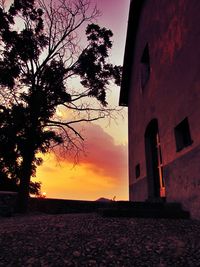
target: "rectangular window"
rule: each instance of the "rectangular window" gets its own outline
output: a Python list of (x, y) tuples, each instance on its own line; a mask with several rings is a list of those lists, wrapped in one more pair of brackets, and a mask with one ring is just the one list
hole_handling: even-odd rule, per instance
[(182, 150), (184, 148), (192, 144), (193, 142), (191, 138), (191, 136), (189, 126), (188, 119), (186, 118), (178, 124), (174, 129), (175, 138), (176, 142), (176, 146), (177, 152)]
[(137, 164), (135, 167), (135, 174), (136, 178), (139, 178), (140, 176), (140, 164)]
[(146, 45), (142, 55), (140, 62), (141, 63), (140, 66), (140, 72), (141, 86), (142, 90), (143, 90), (145, 86), (149, 79), (150, 75), (150, 64), (149, 47), (147, 43)]

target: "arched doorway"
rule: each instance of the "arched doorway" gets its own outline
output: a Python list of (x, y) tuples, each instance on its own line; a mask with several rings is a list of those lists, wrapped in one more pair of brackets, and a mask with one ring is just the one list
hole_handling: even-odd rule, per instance
[(145, 142), (146, 164), (147, 173), (148, 187), (148, 198), (150, 201), (165, 198), (165, 187), (163, 177), (162, 157), (160, 143), (158, 127), (158, 123), (157, 119), (152, 119), (154, 120), (151, 120), (146, 129), (145, 134)]

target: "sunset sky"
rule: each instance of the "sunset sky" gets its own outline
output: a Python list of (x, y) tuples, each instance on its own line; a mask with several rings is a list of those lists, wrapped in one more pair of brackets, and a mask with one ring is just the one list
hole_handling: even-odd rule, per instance
[[(95, 200), (101, 197), (112, 199), (115, 195), (117, 200), (128, 200), (128, 191), (127, 138), (127, 110), (123, 110), (123, 120), (121, 116), (110, 124), (107, 120), (96, 123), (89, 123), (84, 126), (84, 132), (86, 155), (82, 155), (79, 160), (79, 164), (75, 166), (73, 160), (69, 157), (58, 161), (53, 153), (49, 154), (44, 157), (44, 162), (42, 166), (38, 167), (36, 178), (33, 178), (33, 181), (42, 181), (42, 192), (46, 192), (46, 196), (50, 198), (76, 199), (85, 200)], [(128, 16), (129, 0), (93, 0), (101, 11), (102, 15), (98, 19), (97, 23), (101, 26), (111, 29), (114, 33), (113, 42), (113, 47), (111, 57), (111, 63), (119, 65), (122, 65), (123, 61), (124, 50)], [(119, 90), (116, 86), (112, 86), (109, 101), (111, 101), (116, 105), (118, 104)]]

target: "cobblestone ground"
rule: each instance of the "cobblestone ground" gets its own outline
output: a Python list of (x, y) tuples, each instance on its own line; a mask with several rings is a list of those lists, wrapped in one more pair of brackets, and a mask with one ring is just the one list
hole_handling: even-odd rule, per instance
[(186, 220), (151, 219), (117, 218), (103, 218), (98, 215), (92, 214), (69, 214), (67, 215), (46, 215), (18, 216), (10, 218), (0, 218), (0, 266), (6, 267), (11, 266), (29, 267), (34, 266), (53, 266), (57, 267), (62, 266), (94, 266), (107, 267), (112, 266), (121, 267), (125, 266), (138, 267), (164, 267), (168, 266), (173, 267), (193, 267), (200, 266), (200, 221)]

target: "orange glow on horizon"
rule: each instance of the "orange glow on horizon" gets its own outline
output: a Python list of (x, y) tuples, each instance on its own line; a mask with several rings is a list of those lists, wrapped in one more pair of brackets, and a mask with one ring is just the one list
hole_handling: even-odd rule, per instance
[(72, 199), (81, 200), (95, 200), (101, 197), (112, 199), (115, 195), (117, 200), (128, 200), (128, 192), (127, 181), (123, 181), (127, 176), (126, 174), (123, 180), (123, 176), (120, 180), (117, 176), (117, 179), (116, 179), (110, 175), (106, 175), (104, 171), (100, 168), (96, 168), (91, 164), (87, 163), (79, 164), (75, 166), (71, 163), (66, 161), (58, 162), (54, 154), (49, 154), (44, 157), (44, 164), (37, 169), (37, 177), (32, 179), (35, 181), (42, 181), (42, 191), (45, 191), (48, 198)]
[(128, 182), (127, 145), (118, 144), (113, 137), (103, 130), (101, 126), (89, 122), (85, 127), (85, 155), (80, 155), (79, 159), (80, 163), (74, 166), (74, 158), (70, 155), (62, 157), (59, 162), (53, 153), (47, 154), (43, 157), (44, 161), (43, 165), (37, 168), (37, 176), (32, 181), (42, 181), (42, 191), (46, 192), (48, 198), (78, 199), (81, 200), (95, 200), (101, 197), (112, 199), (115, 195), (117, 200), (128, 200)]

